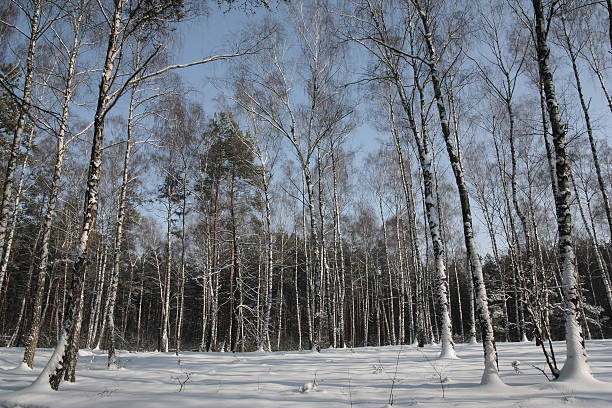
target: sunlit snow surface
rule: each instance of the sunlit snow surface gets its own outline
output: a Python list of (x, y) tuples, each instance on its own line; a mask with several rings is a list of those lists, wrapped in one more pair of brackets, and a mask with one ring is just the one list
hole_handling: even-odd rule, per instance
[[(33, 380), (50, 354), (50, 350), (39, 350), (34, 371), (17, 368), (22, 357), (23, 348), (0, 348), (0, 405), (4, 407), (121, 407), (246, 407), (250, 408), (293, 407), (384, 407), (389, 404), (389, 394), (395, 376), (392, 407), (545, 407), (612, 407), (612, 340), (587, 342), (589, 359), (594, 376), (602, 382), (584, 383), (550, 383), (532, 364), (544, 369), (544, 360), (540, 349), (533, 343), (498, 343), (501, 379), (509, 386), (479, 387), (482, 370), (482, 348), (480, 344), (457, 344), (456, 349), (459, 360), (438, 360), (438, 347), (416, 348), (412, 346), (373, 347), (349, 349), (325, 350), (321, 352), (225, 353), (182, 353), (180, 367), (174, 353), (120, 353), (122, 369), (106, 370), (106, 355), (101, 351), (81, 350), (77, 371), (77, 383), (63, 383), (59, 392), (48, 391), (35, 394), (18, 391)], [(560, 368), (564, 357), (564, 343), (554, 343)], [(517, 360), (520, 374), (516, 373), (512, 365)], [(317, 386), (302, 393), (309, 383)], [(444, 398), (442, 397), (441, 378), (444, 382)], [(184, 389), (179, 392), (181, 381)]]

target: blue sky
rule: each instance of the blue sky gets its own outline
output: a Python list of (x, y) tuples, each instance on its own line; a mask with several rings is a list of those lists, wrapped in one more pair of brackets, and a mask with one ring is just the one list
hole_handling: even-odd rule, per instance
[[(285, 7), (281, 4), (276, 8), (268, 10), (261, 7), (251, 12), (246, 12), (239, 8), (228, 10), (215, 4), (210, 4), (208, 16), (181, 22), (178, 31), (180, 49), (176, 53), (176, 63), (186, 63), (214, 55), (230, 52), (235, 49), (235, 43), (240, 36), (241, 32), (250, 25), (259, 22), (264, 18), (271, 15), (275, 18), (284, 19)], [(194, 100), (202, 104), (207, 114), (211, 114), (219, 110), (219, 106), (214, 100), (224, 93), (221, 79), (230, 65), (226, 61), (192, 67), (181, 70), (179, 74), (187, 86), (196, 92), (190, 96)], [(363, 158), (369, 152), (375, 150), (379, 146), (380, 138), (385, 137), (367, 124), (362, 124), (351, 135), (348, 142), (351, 147), (358, 152), (358, 157)]]

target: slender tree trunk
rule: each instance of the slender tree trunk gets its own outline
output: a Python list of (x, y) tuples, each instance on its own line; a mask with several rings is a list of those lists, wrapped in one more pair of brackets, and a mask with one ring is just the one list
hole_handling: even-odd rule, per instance
[(605, 68), (602, 67), (598, 59), (599, 54), (600, 55), (599, 51), (595, 47), (593, 40), (594, 40), (592, 35), (589, 35), (588, 40), (588, 44), (589, 52), (591, 55), (590, 59), (585, 57), (591, 68), (595, 74), (598, 80), (601, 89), (607, 101), (609, 110), (612, 114), (612, 99), (609, 93), (605, 82), (606, 72)]
[[(597, 267), (600, 272), (605, 291), (609, 309), (607, 311), (612, 312), (612, 285), (611, 285), (605, 261), (600, 251), (598, 242), (594, 226), (588, 222), (581, 201), (573, 175), (570, 174), (570, 178), (581, 218), (582, 218), (583, 223), (590, 241), (593, 246)], [(590, 276), (590, 269), (589, 274)], [(592, 278), (591, 283), (592, 285)]]
[(169, 184), (166, 191), (167, 199), (167, 210), (166, 221), (167, 225), (166, 240), (166, 259), (163, 278), (162, 294), (161, 313), (159, 337), (159, 351), (164, 352), (168, 352), (169, 348), (169, 336), (168, 332), (170, 315), (171, 285), (172, 248), (172, 224), (173, 206), (172, 207), (173, 194), (172, 189)]
[(418, 134), (415, 124), (415, 128), (414, 132), (418, 148), (424, 185), (425, 205), (433, 249), (436, 278), (435, 276), (436, 298), (437, 316), (440, 320), (441, 332), (441, 336), (440, 340), (441, 346), (440, 358), (455, 358), (454, 347), (452, 339), (452, 324), (450, 318), (447, 291), (447, 287), (446, 266), (444, 260), (444, 247), (441, 240), (440, 229), (439, 215), (437, 211), (437, 205), (434, 193), (433, 176), (433, 160), (425, 137)]
[(609, 33), (610, 47), (612, 50), (612, 0), (607, 0), (606, 2), (608, 15), (608, 19), (609, 29), (608, 28)]
[[(436, 303), (442, 326), (442, 344), (441, 357), (455, 357), (452, 336), (452, 327), (449, 312), (446, 280), (446, 268), (444, 262), (444, 249), (441, 241), (439, 216), (435, 210), (437, 205), (434, 193), (432, 163), (432, 159), (429, 149), (425, 131), (419, 132), (416, 125), (412, 111), (411, 103), (405, 93), (405, 89), (396, 65), (390, 61), (395, 60), (393, 56), (387, 56), (386, 62), (392, 73), (393, 80), (400, 98), (401, 103), (408, 118), (410, 127), (417, 144), (425, 188), (425, 211), (433, 244), (436, 274), (436, 284), (437, 290)], [(424, 108), (424, 97), (421, 87), (417, 86), (420, 97), (421, 107)], [(412, 68), (416, 71), (414, 64)]]
[(284, 237), (284, 233), (285, 232), (281, 231), (281, 238), (279, 260), (279, 280), (278, 301), (277, 299), (278, 304), (277, 333), (276, 350), (280, 350), (281, 336), (284, 329), (282, 322), (283, 312), (283, 307), (284, 301), (283, 296), (284, 274), (283, 276), (284, 268), (285, 242)]
[[(26, 286), (24, 290), (23, 296), (19, 313), (13, 334), (9, 340), (6, 346), (11, 348), (15, 343), (21, 330), (21, 324), (23, 320), (24, 313), (26, 304), (26, 298), (29, 298), (32, 277), (35, 267), (37, 250), (41, 233), (40, 228), (36, 237), (35, 237), (30, 250), (30, 264), (28, 269), (27, 276)], [(18, 192), (16, 196), (19, 197), (20, 193)], [(23, 367), (24, 362), (20, 363)], [(22, 180), (20, 180), (21, 185)]]
[(443, 135), (459, 193), (461, 203), (465, 242), (467, 254), (469, 258), (475, 295), (475, 305), (480, 325), (484, 351), (485, 366), (481, 382), (483, 384), (501, 382), (498, 375), (497, 360), (497, 355), (491, 319), (488, 308), (488, 301), (480, 257), (478, 255), (473, 231), (469, 197), (463, 174), (463, 169), (458, 146), (453, 149), (451, 139), (451, 135), (439, 78), (436, 65), (438, 60), (438, 56), (434, 47), (432, 35), (429, 24), (429, 16), (421, 6), (419, 0), (414, 0), (422, 25), (429, 58), (429, 71), (433, 88)]
[(142, 259), (142, 273), (140, 279), (139, 301), (138, 302), (137, 324), (136, 333), (136, 350), (138, 351), (140, 350), (141, 334), (141, 327), (142, 309), (144, 294), (144, 276), (145, 278), (144, 271), (144, 253)]
[[(34, 59), (36, 51), (37, 41), (40, 35), (39, 28), (42, 4), (42, 0), (34, 0), (33, 4), (34, 8), (28, 23), (30, 30), (28, 49), (26, 59), (26, 67), (24, 79), (24, 84), (22, 100), (19, 104), (18, 115), (8, 158), (4, 180), (2, 196), (0, 203), (0, 258), (3, 258), (3, 254), (5, 250), (5, 241), (7, 237), (7, 229), (13, 191), (14, 177), (19, 155), (22, 135), (26, 127), (26, 117), (29, 113), (32, 96), (32, 90), (34, 71)], [(5, 273), (3, 271), (0, 275), (0, 289), (2, 288), (5, 277)]]
[(181, 350), (182, 338), (182, 332), (184, 312), (185, 293), (186, 253), (186, 223), (187, 201), (187, 163), (184, 156), (183, 159), (183, 173), (181, 189), (182, 189), (181, 229), (181, 247), (179, 281), (178, 306), (176, 328), (176, 355), (178, 356)]
[[(106, 301), (104, 310), (101, 310), (103, 296), (106, 278), (107, 250), (106, 244), (105, 243), (103, 253), (99, 256), (103, 258), (99, 265), (99, 271), (98, 288), (95, 301), (95, 317), (92, 330), (90, 343), (94, 342), (100, 326), (104, 327), (106, 321), (101, 318), (103, 313), (105, 318), (108, 311), (108, 301)], [(100, 329), (100, 338), (96, 345), (99, 350), (101, 344), (104, 330)], [(107, 290), (107, 297), (108, 295), (108, 288)]]
[(566, 361), (561, 371), (559, 379), (568, 380), (580, 377), (591, 377), (583, 336), (579, 321), (579, 312), (580, 306), (578, 281), (571, 235), (573, 225), (571, 215), (570, 166), (566, 143), (566, 129), (561, 120), (552, 72), (549, 63), (549, 49), (546, 38), (547, 34), (542, 0), (532, 0), (535, 18), (536, 48), (539, 72), (546, 96), (546, 104), (551, 127), (556, 157), (556, 178), (559, 191), (555, 198), (558, 233), (558, 250), (561, 267), (565, 307)]
[(387, 274), (389, 287), (389, 302), (390, 324), (390, 340), (391, 344), (396, 344), (395, 329), (394, 317), (393, 292), (392, 274), (390, 257), (388, 249), (388, 237), (386, 225), (383, 212), (382, 197), (379, 197), (379, 208), (383, 233), (383, 248), (385, 256), (385, 265), (387, 270)]
[[(313, 281), (312, 270), (310, 266), (311, 262), (311, 257), (309, 251), (306, 215), (306, 206), (302, 206), (302, 227), (303, 249), (305, 259), (304, 263), (305, 267), (306, 283), (306, 313), (308, 329), (308, 346), (311, 350), (315, 347), (314, 342), (313, 316), (312, 315), (313, 308), (312, 303)], [(303, 192), (302, 197), (302, 201), (305, 202), (305, 195)]]
[(266, 304), (265, 305), (264, 332), (266, 351), (271, 351), (270, 336), (271, 313), (273, 300), (272, 298), (273, 276), (273, 244), (271, 211), (269, 189), (269, 180), (267, 171), (263, 170), (262, 173), (262, 183), (264, 191), (266, 236), (266, 261), (265, 274), (266, 278), (265, 297)]
[[(33, 127), (30, 131), (27, 141), (27, 145), (24, 158), (21, 167), (17, 189), (13, 202), (13, 208), (10, 226), (8, 234), (4, 243), (4, 249), (2, 252), (0, 266), (0, 276), (6, 276), (6, 274), (10, 260), (14, 239), (15, 232), (17, 225), (18, 216), (20, 212), (19, 207), (21, 200), (23, 188), (26, 176), (26, 170), (34, 136), (35, 134)], [(2, 289), (2, 285), (0, 281), (0, 290)], [(40, 231), (39, 229), (38, 235), (40, 235)], [(8, 287), (8, 281), (7, 283), (7, 289)]]
[[(317, 204), (319, 223), (317, 238), (317, 252), (316, 256), (318, 268), (318, 275), (316, 279), (315, 291), (315, 298), (318, 298), (318, 312), (315, 318), (318, 316), (317, 337), (317, 350), (322, 346), (323, 327), (325, 322), (324, 313), (327, 317), (328, 331), (328, 342), (333, 342), (330, 327), (332, 323), (331, 310), (329, 306), (329, 267), (327, 259), (327, 245), (325, 237), (325, 205), (323, 187), (323, 173), (321, 151), (321, 147), (317, 145), (317, 155), (316, 159), (317, 167), (317, 184), (318, 196)], [(318, 283), (318, 291), (316, 288)]]
[(460, 285), (458, 273), (456, 258), (453, 264), (453, 270), (455, 279), (457, 294), (457, 302), (459, 314), (460, 330), (462, 341), (465, 341), (464, 319), (463, 316)]
[(335, 250), (339, 256), (337, 264), (339, 278), (338, 305), (339, 318), (338, 327), (339, 341), (342, 347), (346, 347), (345, 318), (345, 311), (344, 307), (346, 296), (345, 287), (346, 289), (345, 277), (346, 273), (345, 268), (345, 259), (343, 245), (343, 237), (340, 218), (340, 202), (337, 185), (337, 160), (334, 147), (332, 141), (331, 152), (332, 175), (333, 193), (333, 207), (335, 226), (334, 244)]
[(76, 259), (72, 268), (72, 279), (66, 302), (67, 310), (63, 323), (62, 333), (54, 352), (45, 368), (35, 381), (34, 386), (41, 384), (48, 381), (52, 389), (57, 390), (68, 365), (71, 361), (63, 361), (69, 337), (78, 321), (80, 309), (78, 301), (81, 287), (85, 276), (90, 236), (93, 230), (97, 214), (102, 157), (102, 145), (104, 133), (104, 120), (108, 111), (114, 66), (117, 57), (121, 22), (121, 14), (125, 0), (116, 0), (111, 26), (99, 90), (97, 106), (94, 121), (93, 139), (85, 199), (85, 208)]
[(109, 299), (105, 325), (106, 323), (109, 338), (107, 367), (117, 368), (115, 313), (115, 307), (119, 281), (120, 264), (121, 260), (126, 207), (126, 199), (129, 180), (129, 163), (133, 146), (133, 131), (136, 87), (132, 87), (128, 112), (127, 135), (122, 175), (122, 180), (119, 192), (115, 231), (115, 240), (113, 248), (112, 270), (108, 294)]
[(301, 351), (302, 349), (302, 327), (301, 316), (299, 287), (298, 276), (299, 266), (298, 253), (299, 243), (297, 225), (294, 230), (295, 242), (295, 256), (294, 263), (295, 261), (294, 280), (295, 299), (296, 313), (296, 317), (298, 332), (298, 350)]
[[(561, 9), (560, 15), (562, 24), (563, 38), (566, 50), (570, 58), (577, 92), (584, 118), (592, 156), (600, 192), (601, 192), (605, 215), (608, 223), (609, 235), (609, 241), (612, 246), (612, 216), (609, 199), (606, 190), (606, 184), (603, 178), (595, 140), (593, 134), (592, 126), (588, 107), (583, 92), (582, 85), (577, 65), (577, 56), (574, 50), (573, 45), (567, 30), (565, 18), (565, 4)], [(612, 29), (612, 0), (607, 0), (608, 11), (610, 14), (610, 28)], [(612, 45), (612, 31), (610, 32), (611, 47)]]

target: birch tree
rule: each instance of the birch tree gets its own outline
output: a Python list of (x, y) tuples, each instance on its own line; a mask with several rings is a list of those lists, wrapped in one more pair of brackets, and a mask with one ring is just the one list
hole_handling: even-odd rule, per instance
[(79, 51), (83, 43), (82, 28), (82, 22), (89, 5), (87, 0), (73, 4), (69, 4), (70, 33), (73, 40), (67, 44), (61, 37), (59, 43), (62, 47), (66, 60), (66, 70), (64, 76), (64, 86), (60, 121), (56, 144), (55, 161), (49, 198), (42, 228), (41, 256), (38, 266), (38, 278), (33, 303), (31, 320), (23, 361), (28, 367), (32, 368), (36, 349), (41, 329), (41, 313), (49, 256), (49, 247), (60, 187), (64, 159), (67, 141), (68, 122), (78, 73), (76, 69)]
[(558, 254), (562, 279), (564, 299), (564, 306), (566, 353), (566, 361), (560, 373), (559, 380), (574, 380), (578, 378), (591, 378), (582, 329), (579, 320), (580, 298), (573, 245), (571, 236), (573, 225), (570, 207), (571, 199), (570, 172), (571, 172), (566, 139), (566, 125), (562, 123), (549, 56), (550, 52), (547, 40), (548, 32), (548, 24), (545, 16), (550, 15), (553, 11), (549, 9), (545, 9), (541, 0), (532, 0), (534, 16), (535, 38), (535, 43), (539, 74), (543, 85), (546, 98), (546, 106), (550, 123), (556, 160), (556, 177), (558, 192), (555, 197), (558, 237)]

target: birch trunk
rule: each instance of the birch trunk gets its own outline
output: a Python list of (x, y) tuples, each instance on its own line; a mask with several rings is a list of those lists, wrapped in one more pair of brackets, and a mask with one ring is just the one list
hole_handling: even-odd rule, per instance
[(105, 302), (105, 306), (104, 310), (101, 310), (103, 296), (106, 278), (107, 248), (105, 244), (104, 246), (103, 254), (99, 256), (103, 258), (99, 265), (99, 272), (98, 287), (95, 302), (94, 316), (95, 316), (92, 326), (91, 340), (87, 342), (92, 344), (95, 340), (99, 329), (101, 334), (100, 339), (96, 344), (98, 350), (102, 340), (104, 330), (99, 328), (105, 326), (105, 320), (100, 317), (103, 312), (105, 317), (108, 310), (108, 302)]
[(488, 308), (488, 300), (483, 275), (481, 261), (478, 255), (473, 231), (469, 197), (463, 174), (463, 169), (459, 152), (459, 146), (456, 146), (456, 151), (452, 148), (451, 135), (441, 88), (441, 84), (436, 67), (439, 58), (433, 43), (432, 32), (429, 25), (429, 16), (421, 6), (419, 0), (414, 1), (422, 24), (429, 60), (429, 70), (443, 135), (458, 189), (461, 203), (465, 242), (467, 254), (469, 258), (474, 289), (475, 306), (479, 321), (483, 344), (485, 365), (481, 383), (484, 384), (500, 382), (497, 365), (497, 355), (491, 319)]
[(340, 201), (337, 186), (337, 167), (335, 150), (332, 141), (331, 152), (332, 175), (333, 193), (333, 207), (335, 226), (334, 245), (339, 256), (337, 264), (339, 279), (338, 307), (339, 315), (338, 334), (341, 347), (346, 348), (345, 319), (344, 307), (345, 301), (345, 259), (343, 245), (343, 237), (340, 218)]
[(80, 290), (85, 276), (90, 236), (95, 224), (98, 206), (99, 188), (102, 160), (102, 145), (104, 133), (104, 120), (108, 111), (114, 66), (117, 59), (121, 20), (121, 12), (126, 0), (116, 0), (108, 41), (105, 59), (100, 83), (94, 123), (93, 139), (85, 197), (85, 208), (76, 259), (72, 267), (72, 278), (66, 301), (67, 313), (65, 314), (60, 337), (55, 349), (49, 361), (32, 385), (34, 387), (40, 387), (47, 381), (53, 390), (57, 390), (68, 365), (71, 361), (65, 361), (65, 354), (69, 336), (78, 320), (80, 309), (79, 304)]
[(558, 194), (555, 198), (558, 235), (558, 253), (562, 278), (565, 308), (564, 312), (565, 318), (566, 360), (560, 374), (559, 380), (571, 380), (582, 377), (592, 378), (589, 366), (581, 327), (579, 321), (579, 290), (574, 252), (571, 237), (573, 224), (571, 214), (570, 166), (566, 143), (566, 129), (561, 120), (552, 72), (549, 63), (550, 50), (546, 38), (547, 34), (542, 0), (532, 0), (535, 18), (536, 48), (539, 72), (546, 96), (546, 105), (551, 127), (554, 147), (556, 155), (556, 177), (558, 189)]
[(269, 177), (266, 169), (262, 169), (262, 184), (264, 192), (265, 217), (266, 233), (266, 262), (265, 273), (266, 277), (265, 298), (264, 336), (265, 340), (266, 351), (271, 351), (270, 336), (270, 330), (272, 303), (273, 271), (273, 253), (272, 230), (272, 225), (269, 186)]
[(115, 321), (115, 307), (119, 281), (120, 263), (122, 253), (123, 233), (125, 214), (127, 190), (129, 179), (129, 165), (133, 144), (133, 127), (136, 89), (134, 86), (131, 91), (128, 112), (127, 135), (122, 175), (122, 180), (119, 193), (115, 230), (115, 239), (113, 249), (112, 269), (108, 295), (109, 299), (105, 323), (107, 328), (109, 342), (108, 347), (108, 351), (107, 368), (117, 368)]
[[(39, 28), (42, 4), (42, 0), (33, 0), (34, 9), (29, 21), (30, 34), (26, 59), (26, 67), (24, 79), (23, 97), (19, 107), (18, 115), (8, 158), (2, 194), (2, 198), (0, 202), (0, 258), (3, 258), (3, 254), (5, 250), (5, 241), (7, 237), (7, 229), (9, 218), (15, 173), (19, 154), (22, 135), (26, 127), (26, 117), (28, 116), (32, 97), (32, 90), (34, 71), (34, 60), (39, 32)], [(0, 290), (4, 284), (5, 272), (0, 272)]]
[[(606, 189), (606, 184), (603, 178), (597, 150), (592, 128), (591, 120), (588, 106), (583, 93), (582, 84), (578, 70), (577, 63), (577, 56), (574, 50), (573, 45), (567, 30), (565, 15), (566, 13), (565, 4), (561, 8), (560, 14), (562, 25), (562, 32), (566, 50), (570, 59), (577, 92), (583, 114), (590, 146), (592, 158), (603, 203), (605, 215), (608, 223), (609, 235), (609, 241), (612, 246), (612, 216), (609, 199)], [(612, 0), (608, 0), (608, 10), (612, 18), (612, 7), (611, 4)], [(612, 30), (610, 33), (611, 46), (612, 44)], [(612, 24), (611, 18), (610, 24)]]
[(163, 278), (162, 293), (160, 328), (159, 335), (159, 351), (164, 352), (168, 352), (169, 346), (169, 334), (168, 334), (170, 314), (171, 271), (172, 261), (172, 220), (173, 208), (172, 204), (173, 196), (172, 190), (169, 183), (166, 190), (167, 202), (167, 208), (166, 221), (167, 225), (166, 238), (166, 259)]
[[(13, 245), (18, 216), (20, 212), (19, 207), (21, 200), (26, 174), (25, 170), (27, 169), (28, 162), (33, 140), (35, 134), (34, 129), (31, 129), (27, 140), (27, 144), (19, 175), (19, 179), (15, 196), (13, 201), (10, 228), (4, 244), (4, 250), (1, 255), (0, 270), (0, 276), (6, 276)], [(0, 282), (0, 290), (2, 289), (2, 285)], [(40, 235), (40, 228), (37, 234)], [(28, 279), (28, 286), (30, 282), (30, 279)], [(4, 291), (4, 297), (6, 297), (6, 293)], [(39, 240), (37, 235), (36, 242)], [(31, 271), (28, 275), (31, 277)], [(32, 267), (33, 263), (29, 266)]]
[(383, 248), (385, 256), (385, 263), (387, 271), (388, 282), (389, 286), (389, 292), (390, 334), (390, 338), (391, 344), (396, 344), (395, 327), (395, 318), (393, 301), (393, 289), (391, 265), (390, 257), (388, 247), (388, 234), (383, 212), (382, 197), (379, 197), (379, 208), (381, 219), (383, 234)]
[[(425, 130), (419, 131), (413, 116), (411, 104), (406, 94), (400, 75), (395, 65), (389, 64), (389, 68), (392, 68), (393, 81), (397, 89), (400, 100), (408, 119), (410, 127), (417, 145), (424, 186), (424, 204), (426, 216), (433, 245), (434, 259), (436, 274), (436, 306), (441, 326), (441, 349), (440, 358), (456, 358), (452, 337), (452, 324), (449, 313), (446, 270), (444, 259), (444, 249), (440, 234), (440, 228), (439, 215), (436, 210), (437, 206), (436, 198), (434, 194), (432, 158), (429, 149)], [(421, 104), (425, 105), (422, 93), (420, 92)]]
[(447, 290), (447, 285), (446, 266), (444, 260), (444, 247), (441, 239), (440, 228), (439, 215), (436, 210), (437, 206), (436, 198), (434, 194), (433, 175), (433, 161), (425, 136), (420, 134), (416, 130), (416, 125), (412, 125), (415, 138), (416, 138), (424, 185), (425, 209), (431, 237), (434, 257), (434, 262), (436, 274), (435, 278), (436, 298), (435, 302), (441, 330), (441, 338), (440, 336), (441, 349), (440, 358), (455, 358), (454, 346), (452, 338), (452, 324), (450, 319)]
[[(298, 351), (302, 351), (302, 330), (301, 315), (299, 298), (300, 298), (299, 292), (298, 277), (298, 242), (299, 244), (297, 225), (294, 230), (295, 240), (295, 249), (294, 284), (295, 296), (296, 316), (298, 332)], [(297, 220), (296, 216), (293, 218)]]
[[(573, 175), (570, 175), (570, 178), (581, 218), (587, 232), (587, 235), (592, 244), (597, 265), (597, 268), (601, 275), (608, 304), (609, 311), (612, 311), (612, 287), (610, 281), (606, 264), (599, 248), (599, 243), (596, 235), (594, 226), (588, 222), (581, 201)], [(593, 283), (591, 278), (591, 285)]]
[(176, 355), (178, 356), (180, 353), (182, 341), (182, 331), (184, 311), (186, 267), (186, 223), (187, 201), (187, 163), (185, 157), (182, 157), (183, 163), (182, 192), (181, 227), (181, 248), (180, 261), (179, 284), (177, 320), (176, 325)]

